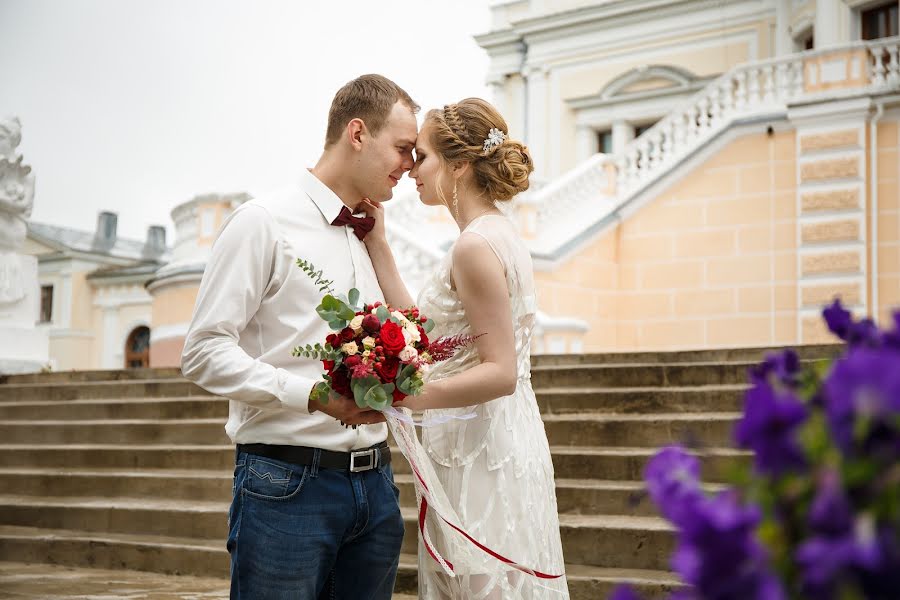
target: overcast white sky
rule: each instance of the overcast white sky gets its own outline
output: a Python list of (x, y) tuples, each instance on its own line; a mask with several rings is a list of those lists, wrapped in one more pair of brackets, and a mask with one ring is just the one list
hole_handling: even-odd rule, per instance
[(119, 236), (143, 239), (149, 224), (166, 225), (169, 243), (173, 242), (170, 209), (200, 193), (246, 191), (257, 194), (292, 182), (301, 167), (311, 165), (320, 154), (330, 98), (343, 83), (362, 73), (379, 72), (397, 81), (426, 109), (472, 95), (490, 98), (484, 82), (489, 60), (471, 37), (490, 29), (486, 0), (425, 0), (418, 2), (386, 0), (283, 1), (279, 0), (0, 0), (0, 115), (18, 114), (23, 126), (22, 152), (36, 175), (35, 221), (93, 231), (99, 210), (119, 212)]

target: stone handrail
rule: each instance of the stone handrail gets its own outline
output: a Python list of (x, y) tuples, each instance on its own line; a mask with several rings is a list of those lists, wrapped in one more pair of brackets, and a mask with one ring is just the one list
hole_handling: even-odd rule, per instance
[[(626, 202), (685, 157), (691, 154), (734, 122), (785, 111), (789, 103), (799, 100), (888, 91), (900, 87), (899, 36), (875, 41), (859, 42), (746, 63), (733, 68), (710, 83), (678, 109), (674, 110), (615, 155), (596, 154), (528, 198), (527, 202), (537, 211), (538, 221), (546, 232), (576, 232), (580, 229), (571, 227), (570, 219), (585, 212), (586, 208), (598, 203), (605, 205), (607, 213)], [(541, 247), (555, 246), (566, 242), (561, 239), (536, 244)]]

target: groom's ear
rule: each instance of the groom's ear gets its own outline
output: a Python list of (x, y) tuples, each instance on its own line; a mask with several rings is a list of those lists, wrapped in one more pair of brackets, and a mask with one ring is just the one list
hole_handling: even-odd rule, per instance
[(349, 121), (346, 128), (346, 134), (350, 144), (354, 150), (361, 150), (362, 146), (362, 139), (367, 133), (367, 129), (362, 119), (354, 118)]

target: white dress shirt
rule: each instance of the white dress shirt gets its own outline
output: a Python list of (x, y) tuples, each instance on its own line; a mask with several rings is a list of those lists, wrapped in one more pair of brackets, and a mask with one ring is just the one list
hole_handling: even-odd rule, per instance
[(338, 451), (368, 447), (386, 440), (387, 430), (384, 424), (347, 428), (323, 412), (308, 413), (308, 394), (324, 372), (320, 361), (290, 356), (294, 346), (323, 342), (330, 329), (314, 310), (324, 294), (296, 264), (297, 257), (312, 263), (331, 283), (336, 293), (347, 293), (351, 287), (359, 288), (363, 300), (370, 303), (384, 298), (366, 248), (350, 228), (330, 225), (344, 205), (334, 192), (308, 171), (304, 170), (298, 187), (241, 205), (229, 216), (213, 246), (202, 280), (182, 355), (182, 374), (207, 390), (230, 399), (226, 432), (235, 443), (258, 443), (306, 446)]

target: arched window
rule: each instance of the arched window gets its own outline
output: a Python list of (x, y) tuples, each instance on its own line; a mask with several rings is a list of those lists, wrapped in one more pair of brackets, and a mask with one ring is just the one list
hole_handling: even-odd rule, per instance
[(139, 326), (132, 331), (127, 338), (125, 350), (125, 368), (145, 368), (149, 366), (150, 329), (144, 326)]

